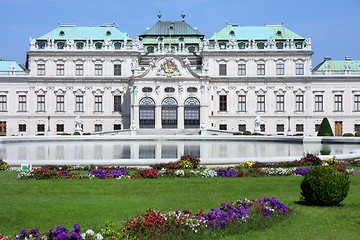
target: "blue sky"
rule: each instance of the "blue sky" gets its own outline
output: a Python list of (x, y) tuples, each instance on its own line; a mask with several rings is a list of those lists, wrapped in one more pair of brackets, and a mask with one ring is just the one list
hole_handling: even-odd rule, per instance
[(79, 26), (87, 26), (91, 23), (94, 27), (104, 23), (111, 23), (115, 21), (121, 31), (126, 32), (133, 38), (145, 31), (145, 28), (151, 26), (156, 23), (158, 10), (163, 14), (162, 20), (181, 20), (182, 10), (186, 15), (186, 20), (191, 26), (196, 27), (208, 38), (215, 32), (224, 27), (227, 21), (231, 23), (238, 23), (244, 26), (261, 26), (265, 23), (279, 23), (284, 22), (284, 26), (304, 37), (312, 36), (313, 68), (326, 57), (341, 60), (346, 56), (350, 56), (354, 59), (360, 59), (360, 0), (345, 0), (341, 1), (329, 0), (270, 1), (260, 0), (255, 1), (231, 0), (224, 1), (206, 0), (158, 0), (154, 1), (150, 0), (96, 0), (4, 0), (0, 0), (0, 56), (5, 60), (15, 60), (21, 63), (25, 62), (26, 53), (28, 49), (30, 36), (34, 38), (39, 37), (57, 27), (59, 23), (75, 23)]

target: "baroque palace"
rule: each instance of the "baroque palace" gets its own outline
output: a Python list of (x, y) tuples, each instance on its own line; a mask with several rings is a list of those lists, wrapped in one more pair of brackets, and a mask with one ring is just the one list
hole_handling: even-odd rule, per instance
[(266, 24), (262, 26), (242, 26), (238, 24), (229, 24), (209, 38), (184, 21), (184, 13), (181, 21), (162, 21), (160, 13), (158, 22), (133, 39), (127, 34), (120, 31), (115, 24), (104, 24), (98, 27), (93, 26), (81, 27), (74, 24), (62, 24), (48, 33), (35, 39), (31, 39), (25, 66), (13, 61), (0, 60), (0, 134), (10, 136), (74, 133), (76, 117), (80, 118), (83, 132), (105, 132), (132, 129), (206, 129), (230, 131), (254, 131), (254, 120), (260, 118), (260, 130), (262, 134), (315, 136), (323, 117), (328, 118), (337, 136), (347, 132), (360, 131), (360, 62), (347, 57), (344, 61), (336, 61), (328, 58), (312, 69), (311, 39), (302, 37), (280, 24)]

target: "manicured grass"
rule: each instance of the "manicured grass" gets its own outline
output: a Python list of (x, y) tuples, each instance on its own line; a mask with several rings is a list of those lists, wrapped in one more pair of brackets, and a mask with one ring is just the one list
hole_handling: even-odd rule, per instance
[(228, 178), (212, 178), (208, 179), (196, 178), (185, 179), (181, 178), (167, 179), (128, 179), (118, 180), (114, 179), (98, 180), (16, 180), (17, 172), (0, 172), (0, 232), (9, 235), (17, 233), (23, 228), (31, 229), (36, 226), (42, 232), (55, 227), (60, 224), (67, 227), (72, 227), (74, 223), (79, 223), (84, 230), (105, 224), (109, 220), (114, 221), (144, 213), (148, 208), (183, 210), (187, 209), (195, 211), (202, 209), (206, 211), (218, 207), (222, 201), (229, 202), (245, 198), (275, 197), (295, 210), (293, 216), (269, 228), (259, 231), (252, 231), (239, 235), (225, 237), (228, 239), (358, 239), (360, 235), (360, 175), (351, 176), (350, 192), (342, 207), (309, 207), (299, 202), (301, 177), (294, 176), (288, 177)]

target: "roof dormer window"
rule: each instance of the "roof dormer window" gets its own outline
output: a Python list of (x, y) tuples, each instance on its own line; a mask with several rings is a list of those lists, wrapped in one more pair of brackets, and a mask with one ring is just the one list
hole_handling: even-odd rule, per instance
[(282, 42), (280, 42), (276, 43), (277, 50), (278, 49), (283, 49), (284, 45)]
[(114, 45), (115, 49), (121, 49), (121, 43), (120, 42), (116, 42)]
[(109, 32), (108, 30), (106, 33), (107, 36), (110, 36), (111, 34), (110, 30)]
[(180, 36), (179, 41), (183, 42), (181, 41), (184, 41), (184, 39), (185, 38), (181, 37)]
[(296, 45), (297, 50), (298, 49), (302, 49), (302, 45), (303, 46), (301, 42), (297, 42)]
[(60, 31), (59, 34), (59, 36), (64, 36), (65, 35), (64, 31)]
[(79, 41), (76, 45), (76, 48), (79, 49), (83, 49), (84, 45), (84, 43), (80, 42)]
[(281, 31), (277, 31), (276, 34), (278, 36), (282, 36), (282, 32)]
[(264, 43), (261, 42), (257, 44), (258, 49), (264, 49), (265, 47)]
[(57, 45), (58, 49), (64, 49), (65, 45), (63, 42), (59, 42)]
[(245, 49), (245, 47), (246, 47), (244, 42), (242, 42), (238, 44), (239, 49)]
[(39, 42), (38, 45), (38, 49), (44, 49), (45, 47), (45, 43), (41, 42)]
[(234, 36), (235, 34), (235, 33), (232, 29), (229, 34), (229, 35)]
[(97, 42), (95, 45), (95, 48), (98, 49), (102, 49), (102, 43), (101, 42)]

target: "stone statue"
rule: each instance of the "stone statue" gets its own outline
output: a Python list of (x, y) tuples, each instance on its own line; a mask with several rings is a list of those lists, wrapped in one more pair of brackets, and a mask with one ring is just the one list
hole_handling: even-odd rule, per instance
[(67, 47), (72, 48), (74, 45), (74, 40), (70, 38), (66, 40), (66, 43)]
[(156, 67), (155, 66), (155, 62), (154, 58), (152, 58), (149, 60), (149, 64), (150, 68)]
[(261, 129), (260, 128), (260, 117), (261, 116), (257, 115), (254, 121), (254, 132), (256, 133), (260, 133)]
[(217, 49), (218, 47), (218, 41), (217, 37), (215, 37), (214, 42), (214, 48)]
[(306, 47), (310, 48), (311, 46), (311, 38), (309, 37), (305, 39), (305, 41)]
[(110, 48), (112, 45), (112, 40), (110, 39), (105, 39), (104, 43), (105, 41), (105, 46), (107, 49), (111, 49)]
[(275, 39), (271, 36), (267, 41), (267, 45), (270, 49), (274, 49), (273, 48), (275, 45)]
[(208, 50), (209, 46), (209, 40), (208, 39), (204, 39), (203, 44), (203, 48), (204, 50)]
[(204, 44), (202, 40), (200, 43), (199, 41), (199, 50), (202, 51), (204, 46)]
[(131, 130), (135, 130), (136, 128), (135, 120), (132, 120), (130, 128)]
[(82, 122), (79, 118), (79, 116), (76, 116), (75, 123), (75, 132), (82, 132), (83, 127), (83, 123)]
[(124, 38), (124, 48), (126, 48), (127, 42), (127, 38)]
[(36, 39), (32, 39), (30, 36), (30, 42), (29, 40), (30, 44), (30, 48), (34, 48), (36, 43)]
[(188, 65), (186, 66), (190, 65), (190, 60), (187, 58), (185, 58), (184, 61), (185, 65)]
[(286, 45), (287, 49), (290, 49), (290, 40), (288, 37), (286, 40)]
[(229, 41), (229, 47), (232, 49), (234, 49), (236, 45), (236, 39), (235, 38), (231, 38)]

